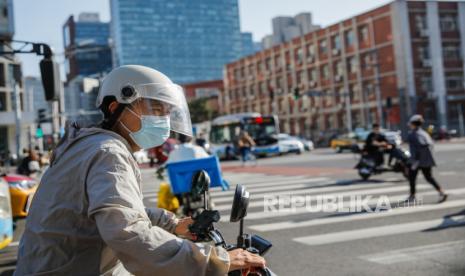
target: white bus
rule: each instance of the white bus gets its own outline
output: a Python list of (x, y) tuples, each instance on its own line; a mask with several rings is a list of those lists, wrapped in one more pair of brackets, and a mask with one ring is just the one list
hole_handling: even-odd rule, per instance
[(270, 116), (263, 116), (259, 113), (239, 113), (230, 115), (220, 116), (213, 120), (209, 138), (210, 142), (211, 152), (215, 154), (221, 159), (229, 159), (237, 157), (239, 154), (237, 146), (237, 141), (241, 130), (246, 130), (254, 140), (256, 144), (254, 151), (255, 154), (261, 156), (279, 154), (278, 140), (277, 140), (276, 136), (279, 132), (278, 116), (268, 115)]

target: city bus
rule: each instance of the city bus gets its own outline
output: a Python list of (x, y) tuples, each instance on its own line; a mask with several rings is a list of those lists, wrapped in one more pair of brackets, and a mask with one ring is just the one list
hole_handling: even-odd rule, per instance
[(238, 137), (242, 129), (243, 130), (247, 131), (254, 140), (256, 144), (253, 152), (257, 155), (264, 156), (279, 154), (279, 148), (276, 136), (279, 132), (279, 125), (277, 116), (268, 115), (263, 117), (260, 113), (237, 113), (218, 117), (212, 121), (210, 133), (210, 142), (211, 152), (215, 154), (221, 159), (229, 159), (236, 158), (239, 154), (237, 146)]

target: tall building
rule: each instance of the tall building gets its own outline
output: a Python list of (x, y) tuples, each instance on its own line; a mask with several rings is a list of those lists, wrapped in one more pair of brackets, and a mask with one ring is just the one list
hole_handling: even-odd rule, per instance
[(100, 21), (98, 13), (81, 13), (76, 21), (73, 15), (69, 17), (63, 26), (63, 39), (65, 50), (66, 74), (68, 82), (79, 75), (84, 76), (99, 74), (110, 71), (112, 67), (112, 55), (109, 42), (110, 34), (110, 28), (109, 23)]
[(132, 64), (139, 64), (155, 68), (165, 73), (176, 82), (183, 83), (221, 79), (224, 65), (242, 56), (242, 40), (239, 21), (238, 0), (209, 0), (187, 1), (145, 0), (111, 0), (111, 24), (117, 65)]
[(408, 116), (417, 113), (423, 114), (428, 124), (458, 129), (465, 103), (464, 75), (465, 69), (465, 1), (412, 1), (398, 0), (391, 3), (293, 39), (289, 41), (227, 65), (225, 69), (225, 93), (222, 100), (227, 113), (256, 112), (278, 115), (282, 130), (288, 133), (316, 138), (324, 131), (330, 134), (345, 131), (358, 127), (367, 127), (374, 122), (381, 122), (385, 127), (405, 130)]
[[(24, 102), (25, 98), (22, 81), (20, 61), (13, 55), (4, 56), (0, 56), (0, 155), (7, 153), (18, 154), (22, 148), (29, 146), (30, 138), (30, 128), (34, 120), (34, 114), (27, 107)], [(0, 45), (0, 49), (6, 51), (11, 51), (10, 44), (14, 33), (13, 10), (13, 0), (0, 0), (0, 7), (0, 38), (2, 42)]]
[(289, 41), (295, 38), (306, 34), (320, 28), (320, 25), (314, 25), (312, 21), (312, 17), (311, 13), (300, 13), (293, 17), (286, 16), (282, 16), (276, 17), (272, 19), (272, 26), (273, 34), (265, 36), (262, 40), (262, 47), (266, 49)]
[(66, 119), (69, 121), (75, 121), (83, 125), (89, 125), (98, 123), (102, 119), (102, 115), (95, 105), (98, 94), (99, 83), (99, 79), (80, 76), (77, 76), (67, 83), (65, 90), (64, 106)]

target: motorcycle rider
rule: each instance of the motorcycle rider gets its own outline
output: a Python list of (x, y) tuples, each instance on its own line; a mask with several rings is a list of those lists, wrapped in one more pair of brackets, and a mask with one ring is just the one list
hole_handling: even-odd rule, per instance
[(376, 166), (381, 166), (384, 162), (384, 149), (387, 148), (389, 149), (390, 147), (386, 138), (380, 131), (380, 125), (375, 122), (372, 126), (372, 131), (367, 137), (365, 143), (365, 149), (369, 156), (371, 156), (375, 161)]
[(437, 182), (432, 175), (432, 167), (436, 165), (432, 152), (433, 140), (428, 133), (421, 128), (424, 122), (423, 116), (416, 114), (410, 118), (409, 123), (411, 130), (408, 136), (408, 140), (411, 156), (411, 163), (409, 179), (410, 189), (410, 196), (406, 201), (415, 201), (416, 183), (416, 179), (419, 170), (421, 170), (426, 180), (438, 191), (440, 198), (438, 203), (444, 202), (448, 196)]
[(141, 174), (132, 153), (138, 150), (151, 148), (163, 144), (172, 131), (191, 136), (192, 130), (189, 113), (183, 90), (162, 73), (144, 66), (129, 65), (117, 68), (108, 74), (100, 87), (97, 104), (104, 114), (104, 120), (98, 127), (80, 128), (76, 125), (69, 126), (64, 136), (53, 153), (49, 167), (42, 179), (29, 211), (24, 233), (19, 246), (16, 275), (213, 275), (225, 275), (228, 271), (265, 265), (265, 259), (242, 250), (225, 251), (221, 248), (192, 242), (175, 236), (192, 237), (188, 230), (191, 219), (177, 220), (173, 214), (161, 209), (148, 209), (143, 206), (141, 187)]

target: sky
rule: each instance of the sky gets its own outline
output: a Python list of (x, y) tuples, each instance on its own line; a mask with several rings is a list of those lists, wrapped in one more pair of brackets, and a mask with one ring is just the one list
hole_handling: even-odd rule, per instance
[[(292, 16), (298, 13), (308, 11), (312, 13), (314, 24), (325, 26), (329, 25), (390, 2), (389, 0), (239, 0), (240, 19), (242, 31), (252, 32), (255, 41), (260, 41), (263, 36), (271, 33), (271, 21), (273, 17), (285, 15)], [(14, 0), (15, 34), (14, 39), (48, 43), (55, 50), (58, 62), (63, 62), (63, 49), (62, 26), (70, 15), (77, 15), (82, 12), (99, 12), (101, 21), (110, 21), (109, 0)], [(30, 54), (18, 56), (23, 63), (23, 76), (39, 76), (39, 57)]]

